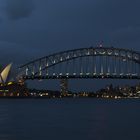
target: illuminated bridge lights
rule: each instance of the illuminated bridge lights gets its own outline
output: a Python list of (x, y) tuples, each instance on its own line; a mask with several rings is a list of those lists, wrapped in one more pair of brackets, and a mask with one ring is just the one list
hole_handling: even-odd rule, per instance
[(112, 75), (117, 75), (117, 73), (113, 73)]
[(53, 63), (54, 65), (56, 62), (56, 60), (54, 60)]
[(108, 52), (108, 55), (111, 55), (112, 53), (113, 52)]
[(32, 80), (37, 79), (39, 80), (44, 79), (68, 79), (66, 78), (71, 79), (76, 78), (79, 79), (83, 78), (81, 79), (85, 78), (84, 79), (90, 78), (101, 79), (115, 79), (113, 78), (118, 79), (135, 79), (140, 78), (140, 76), (134, 76), (120, 75), (122, 76), (114, 75), (68, 75), (70, 76), (66, 75), (68, 76), (64, 75), (59, 76), (61, 75), (53, 75), (51, 76), (43, 76), (29, 77), (23, 77), (26, 78), (28, 80)]
[(80, 73), (80, 75), (83, 75), (83, 73)]
[(106, 53), (104, 52), (99, 52), (99, 54), (104, 55)]
[(90, 73), (86, 73), (86, 75), (90, 75)]
[(65, 58), (68, 59), (70, 58), (69, 55)]
[(28, 63), (20, 67), (20, 69), (23, 73), (22, 78), (26, 80), (31, 79), (44, 78), (49, 79), (70, 78), (100, 78), (127, 79), (129, 78), (140, 79), (140, 53), (130, 50), (126, 49), (109, 47), (105, 48), (95, 47), (97, 48), (93, 48), (89, 47), (91, 48), (83, 48), (74, 50), (70, 50), (58, 53), (53, 54), (36, 60)]

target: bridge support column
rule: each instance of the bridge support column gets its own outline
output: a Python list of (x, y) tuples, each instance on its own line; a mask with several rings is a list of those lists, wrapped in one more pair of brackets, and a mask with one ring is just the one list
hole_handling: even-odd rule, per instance
[(68, 79), (61, 79), (60, 84), (60, 92), (62, 97), (67, 96), (68, 92)]

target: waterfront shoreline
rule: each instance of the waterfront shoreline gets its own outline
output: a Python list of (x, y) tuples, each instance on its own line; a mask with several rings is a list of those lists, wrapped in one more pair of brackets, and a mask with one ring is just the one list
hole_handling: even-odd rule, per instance
[(99, 99), (114, 100), (129, 99), (140, 99), (140, 97), (128, 97), (114, 98), (106, 98), (98, 97), (100, 98), (94, 97), (60, 97), (62, 98), (56, 97), (55, 98), (49, 97), (33, 97), (29, 96), (25, 97), (11, 96), (12, 97), (8, 96), (10, 97), (6, 96), (7, 97), (2, 96), (1, 98), (0, 96), (0, 99)]

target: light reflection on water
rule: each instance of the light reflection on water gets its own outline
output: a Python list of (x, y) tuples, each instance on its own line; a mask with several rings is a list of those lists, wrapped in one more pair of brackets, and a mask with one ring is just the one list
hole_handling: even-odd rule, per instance
[(140, 128), (140, 120), (139, 122), (140, 114), (140, 100), (109, 100), (87, 99), (55, 99), (57, 100), (46, 99), (40, 100), (42, 99), (0, 99), (0, 140), (30, 140), (32, 139), (37, 140), (41, 139), (42, 140), (54, 140), (58, 139), (65, 140), (73, 140), (77, 139), (84, 140), (109, 140), (107, 139), (120, 140), (140, 140), (140, 134), (139, 132)]

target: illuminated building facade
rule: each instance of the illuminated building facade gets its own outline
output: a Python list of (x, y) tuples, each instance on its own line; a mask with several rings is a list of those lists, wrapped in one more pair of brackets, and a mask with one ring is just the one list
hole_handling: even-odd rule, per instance
[(4, 68), (0, 74), (0, 84), (4, 84), (3, 85), (7, 83), (8, 82), (8, 78), (11, 68), (12, 64), (10, 64), (8, 65)]
[(66, 79), (61, 79), (60, 84), (60, 91), (62, 96), (67, 96), (68, 94), (68, 80)]
[(28, 96), (28, 92), (25, 84), (18, 82), (9, 81), (8, 78), (9, 78), (9, 74), (11, 70), (12, 64), (7, 65), (1, 72), (0, 75), (0, 96)]

